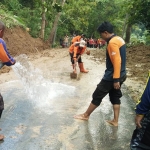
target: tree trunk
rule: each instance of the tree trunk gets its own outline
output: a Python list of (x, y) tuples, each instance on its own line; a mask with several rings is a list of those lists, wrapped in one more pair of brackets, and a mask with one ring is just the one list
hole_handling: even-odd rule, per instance
[(50, 47), (52, 47), (52, 45), (54, 42), (54, 37), (56, 33), (55, 33), (57, 28), (59, 19), (61, 15), (61, 12), (60, 12), (56, 15), (55, 20), (53, 24), (53, 27), (50, 33), (49, 40), (48, 39)]
[(126, 33), (125, 42), (128, 43), (130, 42), (131, 30), (132, 25), (130, 24), (127, 25)]
[(122, 38), (124, 38), (125, 31), (127, 23), (128, 18), (128, 14), (126, 14), (126, 15), (123, 28), (122, 34)]
[[(55, 43), (54, 38), (54, 37), (56, 34), (58, 24), (60, 16), (61, 16), (61, 12), (57, 13), (57, 14), (55, 18), (55, 21), (54, 21), (52, 29), (50, 33), (49, 40), (48, 39), (50, 47), (52, 47), (52, 44)], [(63, 0), (62, 4), (62, 8), (65, 2), (65, 0)]]
[(46, 17), (45, 13), (46, 15), (45, 10), (44, 4), (45, 0), (42, 0), (42, 20), (41, 27), (40, 36), (43, 40), (44, 39), (45, 31), (45, 24), (46, 18), (45, 15)]

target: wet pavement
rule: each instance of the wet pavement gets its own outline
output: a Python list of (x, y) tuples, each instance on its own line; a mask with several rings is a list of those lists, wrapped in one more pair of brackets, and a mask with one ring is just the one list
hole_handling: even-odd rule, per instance
[[(105, 121), (113, 118), (113, 113), (112, 108), (107, 95), (103, 100), (101, 104), (92, 114), (88, 121), (76, 120), (72, 117), (76, 114), (79, 114), (84, 112), (90, 103), (92, 94), (103, 75), (105, 69), (105, 65), (91, 57), (86, 56), (82, 57), (85, 63), (85, 67), (89, 69), (89, 74), (78, 73), (78, 79), (70, 79), (70, 73), (71, 69), (69, 63), (64, 65), (64, 61), (69, 58), (67, 56), (60, 60), (52, 59), (52, 63), (48, 65), (49, 71), (43, 73), (41, 70), (33, 68), (32, 63), (30, 64), (25, 56), (21, 56), (21, 58), (17, 58), (18, 62), (13, 68), (18, 76), (18, 80), (7, 82), (0, 85), (1, 92), (5, 102), (5, 108), (0, 122), (0, 126), (2, 129), (1, 133), (5, 134), (5, 140), (0, 143), (0, 150), (130, 150), (129, 145), (132, 134), (135, 127), (134, 120), (134, 107), (135, 105), (128, 95), (125, 84), (122, 86), (123, 96), (121, 99), (121, 109), (119, 121), (119, 126), (115, 127), (108, 125)], [(53, 66), (53, 62), (59, 68), (57, 72)]]

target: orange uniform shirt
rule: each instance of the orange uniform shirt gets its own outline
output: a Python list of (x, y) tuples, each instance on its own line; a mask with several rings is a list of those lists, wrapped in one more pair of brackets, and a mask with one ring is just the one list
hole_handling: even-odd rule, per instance
[(120, 37), (118, 36), (113, 37), (111, 40), (110, 40), (108, 45), (107, 48), (108, 54), (113, 66), (114, 70), (113, 74), (113, 78), (116, 79), (120, 78), (121, 68), (121, 62), (122, 64), (123, 62), (123, 66), (125, 65), (124, 62), (121, 61), (123, 61), (121, 58), (121, 54), (122, 54), (125, 56), (125, 51), (123, 47), (123, 52), (121, 53), (120, 48), (121, 50), (121, 47), (125, 45), (125, 44), (124, 40)]
[(85, 51), (86, 50), (86, 46), (82, 47), (77, 46), (73, 44), (69, 47), (69, 53), (74, 53), (73, 57), (76, 58), (77, 54), (82, 55)]
[(81, 36), (75, 36), (71, 41), (72, 43), (77, 42), (79, 42), (81, 40)]

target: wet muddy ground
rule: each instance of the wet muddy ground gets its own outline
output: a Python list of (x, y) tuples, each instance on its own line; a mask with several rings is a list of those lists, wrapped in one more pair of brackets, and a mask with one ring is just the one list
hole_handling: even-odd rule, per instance
[(150, 67), (148, 62), (150, 62), (149, 47), (144, 45), (139, 45), (131, 47), (127, 49), (127, 63), (128, 77), (122, 88), (123, 93), (121, 109), (118, 128), (110, 126), (104, 121), (113, 118), (111, 106), (107, 96), (104, 99), (100, 107), (97, 108), (92, 114), (89, 121), (73, 120), (74, 115), (84, 112), (90, 103), (92, 94), (103, 75), (105, 68), (105, 50), (101, 49), (102, 50), (97, 49), (91, 50), (91, 56), (84, 55), (83, 59), (85, 66), (90, 72), (87, 74), (80, 74), (78, 69), (78, 76), (77, 80), (70, 79), (71, 66), (68, 53), (68, 49), (57, 49), (45, 50), (49, 46), (40, 39), (34, 39), (26, 32), (19, 27), (11, 29), (7, 29), (5, 33), (4, 39), (11, 55), (17, 57), (21, 54), (27, 54), (27, 59), (25, 55), (18, 58), (18, 62), (11, 70), (11, 67), (5, 67), (0, 70), (0, 91), (4, 97), (5, 107), (0, 123), (1, 131), (5, 136), (5, 140), (0, 143), (0, 150), (123, 150), (129, 150), (129, 145), (133, 129), (135, 128), (134, 121), (134, 111), (135, 103), (141, 94), (144, 88), (147, 74)]
[(122, 102), (119, 123), (119, 127), (114, 127), (109, 125), (104, 121), (113, 118), (112, 108), (107, 95), (103, 100), (102, 104), (92, 114), (88, 121), (75, 120), (72, 116), (84, 112), (90, 103), (92, 94), (103, 75), (106, 65), (99, 60), (93, 60), (93, 56), (84, 55), (83, 60), (85, 68), (89, 70), (89, 74), (80, 73), (78, 72), (78, 79), (70, 79), (70, 73), (72, 69), (67, 49), (59, 49), (57, 50), (46, 50), (38, 55), (29, 55), (31, 56), (22, 55), (16, 58), (18, 62), (13, 68), (8, 76), (11, 75), (11, 79), (6, 82), (1, 83), (0, 87), (5, 103), (5, 108), (0, 122), (0, 126), (2, 129), (1, 133), (5, 134), (5, 140), (0, 143), (0, 150), (6, 150), (57, 150), (129, 150), (129, 145), (133, 130), (135, 128), (134, 119), (134, 108), (135, 104), (132, 99), (128, 96), (128, 92), (125, 84), (122, 86), (123, 96), (121, 100)]

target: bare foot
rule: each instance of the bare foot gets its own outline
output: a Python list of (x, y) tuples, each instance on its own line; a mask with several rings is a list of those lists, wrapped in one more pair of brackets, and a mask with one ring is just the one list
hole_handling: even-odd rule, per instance
[(0, 140), (1, 142), (4, 138), (4, 135), (0, 134)]
[(116, 126), (118, 126), (118, 122), (116, 122), (113, 120), (106, 120), (106, 122), (110, 125), (118, 127)]
[(75, 119), (84, 120), (88, 120), (90, 118), (88, 117), (87, 117), (83, 114), (78, 114), (80, 115), (75, 115), (74, 117)]

